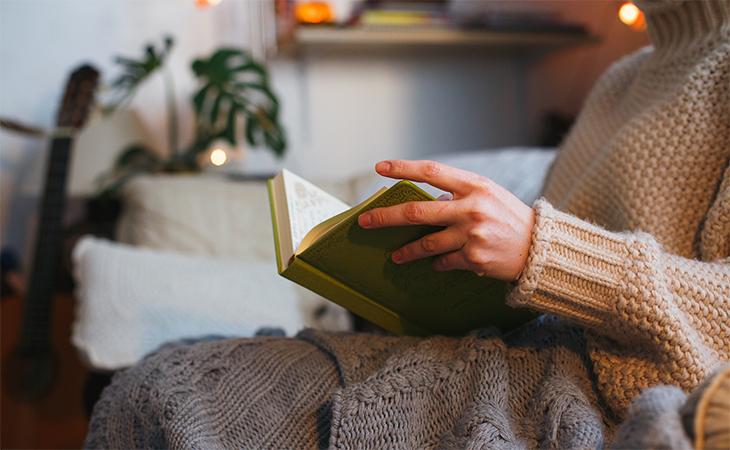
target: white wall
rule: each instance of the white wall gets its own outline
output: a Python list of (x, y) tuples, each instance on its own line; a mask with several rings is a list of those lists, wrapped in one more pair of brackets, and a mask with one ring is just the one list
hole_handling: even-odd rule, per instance
[(510, 57), (418, 52), (414, 54), (321, 55), (305, 56), (298, 66), (301, 87), (298, 116), (291, 121), (301, 124), (301, 135), (293, 144), (290, 165), (305, 176), (327, 176), (342, 177), (371, 169), (377, 161), (387, 158), (421, 158), (438, 152), (474, 149), (526, 143), (518, 96), (523, 86), (518, 63)]
[[(249, 152), (249, 169), (272, 171), (284, 166), (307, 177), (329, 176), (342, 177), (370, 169), (379, 159), (395, 157), (420, 158), (439, 152), (533, 143), (539, 112), (565, 103), (565, 91), (571, 91), (568, 113), (576, 109), (587, 89), (580, 71), (585, 69), (588, 51), (604, 56), (590, 59), (589, 83), (608, 63), (599, 45), (589, 50), (563, 52), (530, 65), (504, 55), (430, 54), (309, 55), (303, 58), (280, 57), (270, 63), (274, 88), (281, 98), (283, 118), (290, 144), (286, 158), (278, 162), (263, 151)], [(246, 35), (242, 13), (254, 0), (226, 0), (219, 6), (202, 11), (190, 0), (0, 0), (0, 115), (51, 128), (68, 73), (84, 61), (98, 66), (107, 82), (117, 73), (112, 57), (119, 55), (139, 57), (146, 42), (160, 43), (167, 32), (177, 39), (169, 64), (173, 72), (180, 110), (180, 143), (190, 142), (193, 124), (188, 99), (195, 86), (188, 66), (195, 57), (206, 56), (223, 43), (242, 43)], [(28, 248), (41, 180), (30, 177), (45, 161), (48, 143), (0, 131), (0, 245), (11, 246), (22, 252)], [(134, 105), (165, 147), (167, 138), (162, 81), (157, 77), (141, 88)], [(594, 1), (578, 9), (569, 2), (547, 1), (587, 20), (598, 11), (605, 15), (618, 8), (617, 1)], [(631, 38), (619, 51), (626, 52), (639, 46)], [(630, 37), (620, 25), (607, 31)], [(615, 19), (599, 19), (600, 26)], [(593, 31), (606, 32), (605, 25)]]
[[(117, 73), (113, 58), (118, 55), (140, 57), (146, 43), (151, 41), (160, 44), (165, 33), (171, 33), (176, 39), (175, 49), (168, 63), (173, 71), (181, 109), (181, 123), (190, 122), (190, 109), (187, 105), (193, 81), (189, 68), (190, 61), (195, 57), (209, 54), (224, 38), (221, 11), (197, 9), (192, 1), (171, 0), (143, 1), (108, 0), (1, 0), (0, 5), (0, 115), (35, 125), (49, 128), (54, 126), (56, 113), (67, 78), (73, 69), (87, 61), (99, 68), (107, 82)], [(0, 134), (0, 175), (2, 192), (0, 208), (0, 243), (24, 252), (28, 246), (28, 229), (32, 224), (41, 184), (26, 182), (44, 164), (48, 149), (48, 141), (20, 136), (3, 130)], [(135, 104), (153, 130), (157, 132), (163, 145), (166, 141), (164, 103), (162, 83), (158, 77), (141, 89)], [(181, 126), (181, 139), (190, 138), (190, 126)]]

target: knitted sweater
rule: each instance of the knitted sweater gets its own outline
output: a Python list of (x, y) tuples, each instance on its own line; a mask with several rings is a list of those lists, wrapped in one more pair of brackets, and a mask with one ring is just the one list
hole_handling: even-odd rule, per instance
[(648, 29), (655, 48), (639, 51), (611, 67), (594, 88), (547, 177), (543, 199), (535, 203), (536, 223), (527, 265), (509, 301), (514, 306), (525, 306), (585, 325), (589, 352), (602, 393), (616, 413), (623, 417), (631, 399), (649, 386), (668, 383), (689, 391), (722, 362), (730, 359), (730, 215), (730, 6), (727, 1), (639, 2), (646, 13)]
[(592, 92), (547, 179), (543, 198), (535, 204), (536, 222), (527, 265), (507, 301), (549, 314), (503, 337), (493, 329), (478, 330), (463, 338), (403, 338), (304, 331), (297, 339), (263, 338), (219, 341), (165, 349), (116, 376), (95, 407), (86, 446), (90, 448), (467, 448), (600, 448), (614, 442), (622, 448), (690, 448), (678, 412), (686, 393), (711, 371), (730, 358), (730, 42), (730, 6), (727, 1), (670, 1), (642, 3), (655, 49), (645, 49), (613, 65)]

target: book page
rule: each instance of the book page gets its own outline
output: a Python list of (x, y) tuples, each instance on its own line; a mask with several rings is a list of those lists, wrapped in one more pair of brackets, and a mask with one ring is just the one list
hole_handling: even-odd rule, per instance
[(295, 251), (304, 237), (310, 230), (320, 223), (348, 209), (348, 205), (309, 182), (290, 172), (286, 171), (284, 178), (293, 247)]
[(320, 223), (309, 231), (302, 240), (296, 250), (296, 254), (300, 253), (329, 232), (342, 222), (353, 215), (357, 214), (380, 195), (388, 190), (384, 187), (370, 197), (358, 205), (336, 215)]

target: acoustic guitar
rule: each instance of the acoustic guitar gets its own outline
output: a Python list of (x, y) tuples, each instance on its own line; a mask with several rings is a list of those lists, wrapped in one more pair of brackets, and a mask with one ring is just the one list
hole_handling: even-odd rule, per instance
[[(53, 309), (55, 297), (55, 281), (60, 261), (62, 242), (62, 219), (66, 197), (66, 184), (68, 165), (73, 137), (86, 121), (99, 79), (99, 72), (88, 64), (73, 71), (66, 86), (56, 122), (57, 127), (52, 140), (48, 161), (45, 184), (40, 206), (39, 222), (32, 266), (22, 311), (22, 320), (17, 341), (12, 350), (2, 361), (2, 372), (3, 394), (11, 396), (16, 403), (36, 406), (43, 402), (57, 378), (57, 369), (59, 362), (53, 351), (52, 339)], [(3, 425), (7, 425), (7, 409), (8, 399), (3, 399)], [(6, 438), (8, 432), (15, 430), (3, 430), (2, 446), (12, 445)], [(3, 300), (3, 312), (9, 312), (12, 306), (9, 300)], [(66, 317), (72, 309), (70, 303), (63, 308)], [(68, 334), (66, 330), (60, 330), (62, 334)], [(3, 337), (8, 336), (3, 329)], [(5, 316), (2, 325), (6, 325)]]

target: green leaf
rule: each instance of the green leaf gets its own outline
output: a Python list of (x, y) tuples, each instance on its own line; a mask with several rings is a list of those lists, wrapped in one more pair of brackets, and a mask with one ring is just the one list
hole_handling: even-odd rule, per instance
[(207, 93), (211, 86), (209, 84), (202, 87), (200, 91), (193, 97), (193, 104), (195, 112), (199, 115), (201, 114), (204, 106), (205, 100)]
[(115, 163), (115, 169), (123, 169), (132, 166), (146, 166), (158, 164), (161, 162), (158, 155), (148, 148), (141, 145), (133, 145), (128, 147), (120, 153)]
[(265, 66), (255, 61), (248, 52), (240, 49), (222, 48), (207, 59), (196, 59), (192, 64), (192, 69), (201, 87), (193, 97), (194, 110), (196, 115), (196, 142), (203, 142), (206, 136), (215, 136), (225, 139), (234, 146), (237, 141), (237, 118), (244, 118), (246, 140), (253, 146), (264, 144), (278, 156), (282, 155), (286, 146), (281, 126), (278, 121), (279, 101), (269, 85), (268, 73)]
[(213, 103), (211, 110), (209, 114), (210, 119), (209, 123), (213, 126), (217, 123), (219, 112), (220, 114), (221, 104), (226, 100), (226, 96), (221, 95), (216, 97)]
[(221, 137), (225, 138), (229, 142), (231, 146), (236, 146), (237, 142), (235, 130), (236, 118), (236, 113), (238, 109), (235, 105), (232, 105), (227, 119), (226, 126), (225, 130), (221, 133)]
[(253, 62), (249, 62), (249, 63), (242, 65), (230, 68), (230, 71), (235, 72), (243, 72), (252, 71), (257, 73), (263, 77), (268, 77), (268, 72), (266, 68), (257, 63)]
[(115, 58), (115, 62), (121, 66), (122, 72), (111, 84), (112, 91), (111, 98), (113, 99), (110, 104), (102, 108), (109, 112), (113, 111), (120, 105), (130, 102), (135, 93), (138, 86), (152, 74), (163, 66), (168, 55), (173, 45), (173, 40), (168, 35), (165, 39), (163, 49), (158, 52), (153, 44), (147, 45), (144, 55), (141, 59), (137, 60), (131, 58), (119, 56)]
[(255, 116), (248, 116), (246, 122), (246, 139), (248, 143), (252, 146), (256, 146), (255, 132), (258, 125), (258, 121)]

